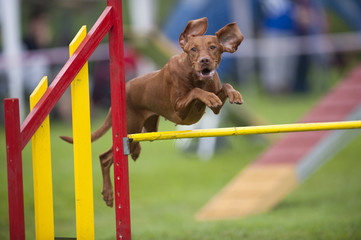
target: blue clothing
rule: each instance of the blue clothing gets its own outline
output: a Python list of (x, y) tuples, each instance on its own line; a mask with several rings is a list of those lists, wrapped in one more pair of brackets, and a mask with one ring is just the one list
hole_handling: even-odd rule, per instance
[(293, 14), (293, 5), (290, 1), (286, 0), (261, 0), (260, 2), (262, 11), (263, 19), (263, 27), (270, 30), (277, 30), (290, 31), (294, 30), (294, 22), (292, 18)]

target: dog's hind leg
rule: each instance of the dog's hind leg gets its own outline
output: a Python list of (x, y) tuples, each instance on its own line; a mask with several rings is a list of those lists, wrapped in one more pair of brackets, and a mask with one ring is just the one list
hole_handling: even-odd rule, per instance
[(130, 143), (130, 154), (133, 160), (136, 161), (140, 154), (141, 150), (141, 146), (140, 146), (139, 142), (134, 142)]
[(144, 122), (143, 131), (141, 132), (156, 132), (158, 131), (159, 119), (159, 115), (153, 115), (146, 119), (146, 121)]
[[(156, 132), (158, 129), (159, 119), (159, 115), (153, 115), (151, 116), (145, 120), (142, 132)], [(138, 158), (141, 151), (141, 147), (139, 143), (137, 142), (131, 142), (130, 144), (130, 148), (131, 156), (134, 161)], [(133, 127), (135, 126), (130, 126), (134, 128), (132, 130), (135, 132), (139, 132), (139, 126)], [(136, 129), (138, 130), (133, 130)]]
[[(103, 181), (103, 186), (102, 191), (103, 199), (106, 203), (107, 206), (112, 207), (113, 207), (113, 199), (114, 201), (113, 189), (111, 180), (110, 175), (110, 169), (113, 163), (113, 145), (110, 149), (103, 153), (99, 156), (101, 166)], [(130, 144), (131, 155), (134, 160), (136, 160), (140, 154), (141, 148), (140, 144), (137, 142), (135, 142)]]
[(103, 153), (99, 156), (100, 160), (101, 167), (103, 179), (103, 187), (102, 191), (103, 199), (106, 202), (107, 206), (112, 207), (113, 205), (113, 189), (110, 177), (110, 168), (113, 163), (113, 147), (110, 148), (110, 149)]

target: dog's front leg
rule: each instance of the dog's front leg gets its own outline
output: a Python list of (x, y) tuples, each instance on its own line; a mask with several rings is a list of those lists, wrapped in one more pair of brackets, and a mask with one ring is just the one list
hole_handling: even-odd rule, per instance
[(243, 102), (241, 94), (237, 91), (229, 84), (224, 84), (222, 88), (218, 91), (216, 95), (220, 99), (222, 104), (214, 107), (210, 107), (212, 111), (216, 114), (218, 114), (223, 106), (227, 99), (228, 97), (231, 104), (235, 103), (238, 104), (242, 104)]
[(237, 91), (229, 84), (227, 83), (228, 84), (224, 84), (222, 88), (217, 92), (217, 95), (222, 102), (222, 105), (220, 106), (215, 107), (211, 108), (214, 113), (217, 114), (219, 113), (224, 104), (228, 97), (231, 104), (242, 104), (243, 102), (242, 95)]
[(242, 95), (231, 86), (231, 85), (227, 83), (225, 84), (224, 84), (222, 88), (218, 91), (217, 95), (221, 100), (224, 103), (228, 97), (230, 103), (233, 104), (242, 104), (243, 102)]
[(193, 88), (192, 90), (188, 92), (185, 96), (179, 97), (176, 101), (175, 106), (175, 110), (178, 114), (178, 115), (181, 119), (185, 119), (187, 116), (191, 107), (192, 107), (192, 103), (196, 100), (198, 100), (210, 108), (216, 108), (222, 106), (222, 102), (220, 98), (215, 94), (211, 92), (209, 92), (199, 88)]
[(100, 160), (101, 167), (103, 179), (103, 187), (102, 191), (103, 199), (106, 202), (107, 206), (112, 207), (113, 205), (113, 189), (110, 177), (110, 168), (113, 163), (113, 147), (110, 148), (110, 149), (103, 153), (99, 156)]

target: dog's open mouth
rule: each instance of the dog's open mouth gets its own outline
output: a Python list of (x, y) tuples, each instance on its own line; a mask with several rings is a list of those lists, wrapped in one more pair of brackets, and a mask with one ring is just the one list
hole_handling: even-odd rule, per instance
[(202, 79), (206, 79), (211, 78), (214, 76), (215, 72), (215, 70), (212, 70), (208, 68), (204, 68), (204, 69), (198, 72), (197, 71), (198, 76)]

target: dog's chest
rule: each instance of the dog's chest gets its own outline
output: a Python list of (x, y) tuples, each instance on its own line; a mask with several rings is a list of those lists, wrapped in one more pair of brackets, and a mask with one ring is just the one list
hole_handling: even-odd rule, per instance
[(189, 125), (193, 124), (197, 122), (201, 119), (205, 112), (206, 106), (205, 104), (198, 100), (195, 100), (191, 106), (190, 107), (188, 113), (185, 118), (178, 123), (179, 124), (185, 125)]

